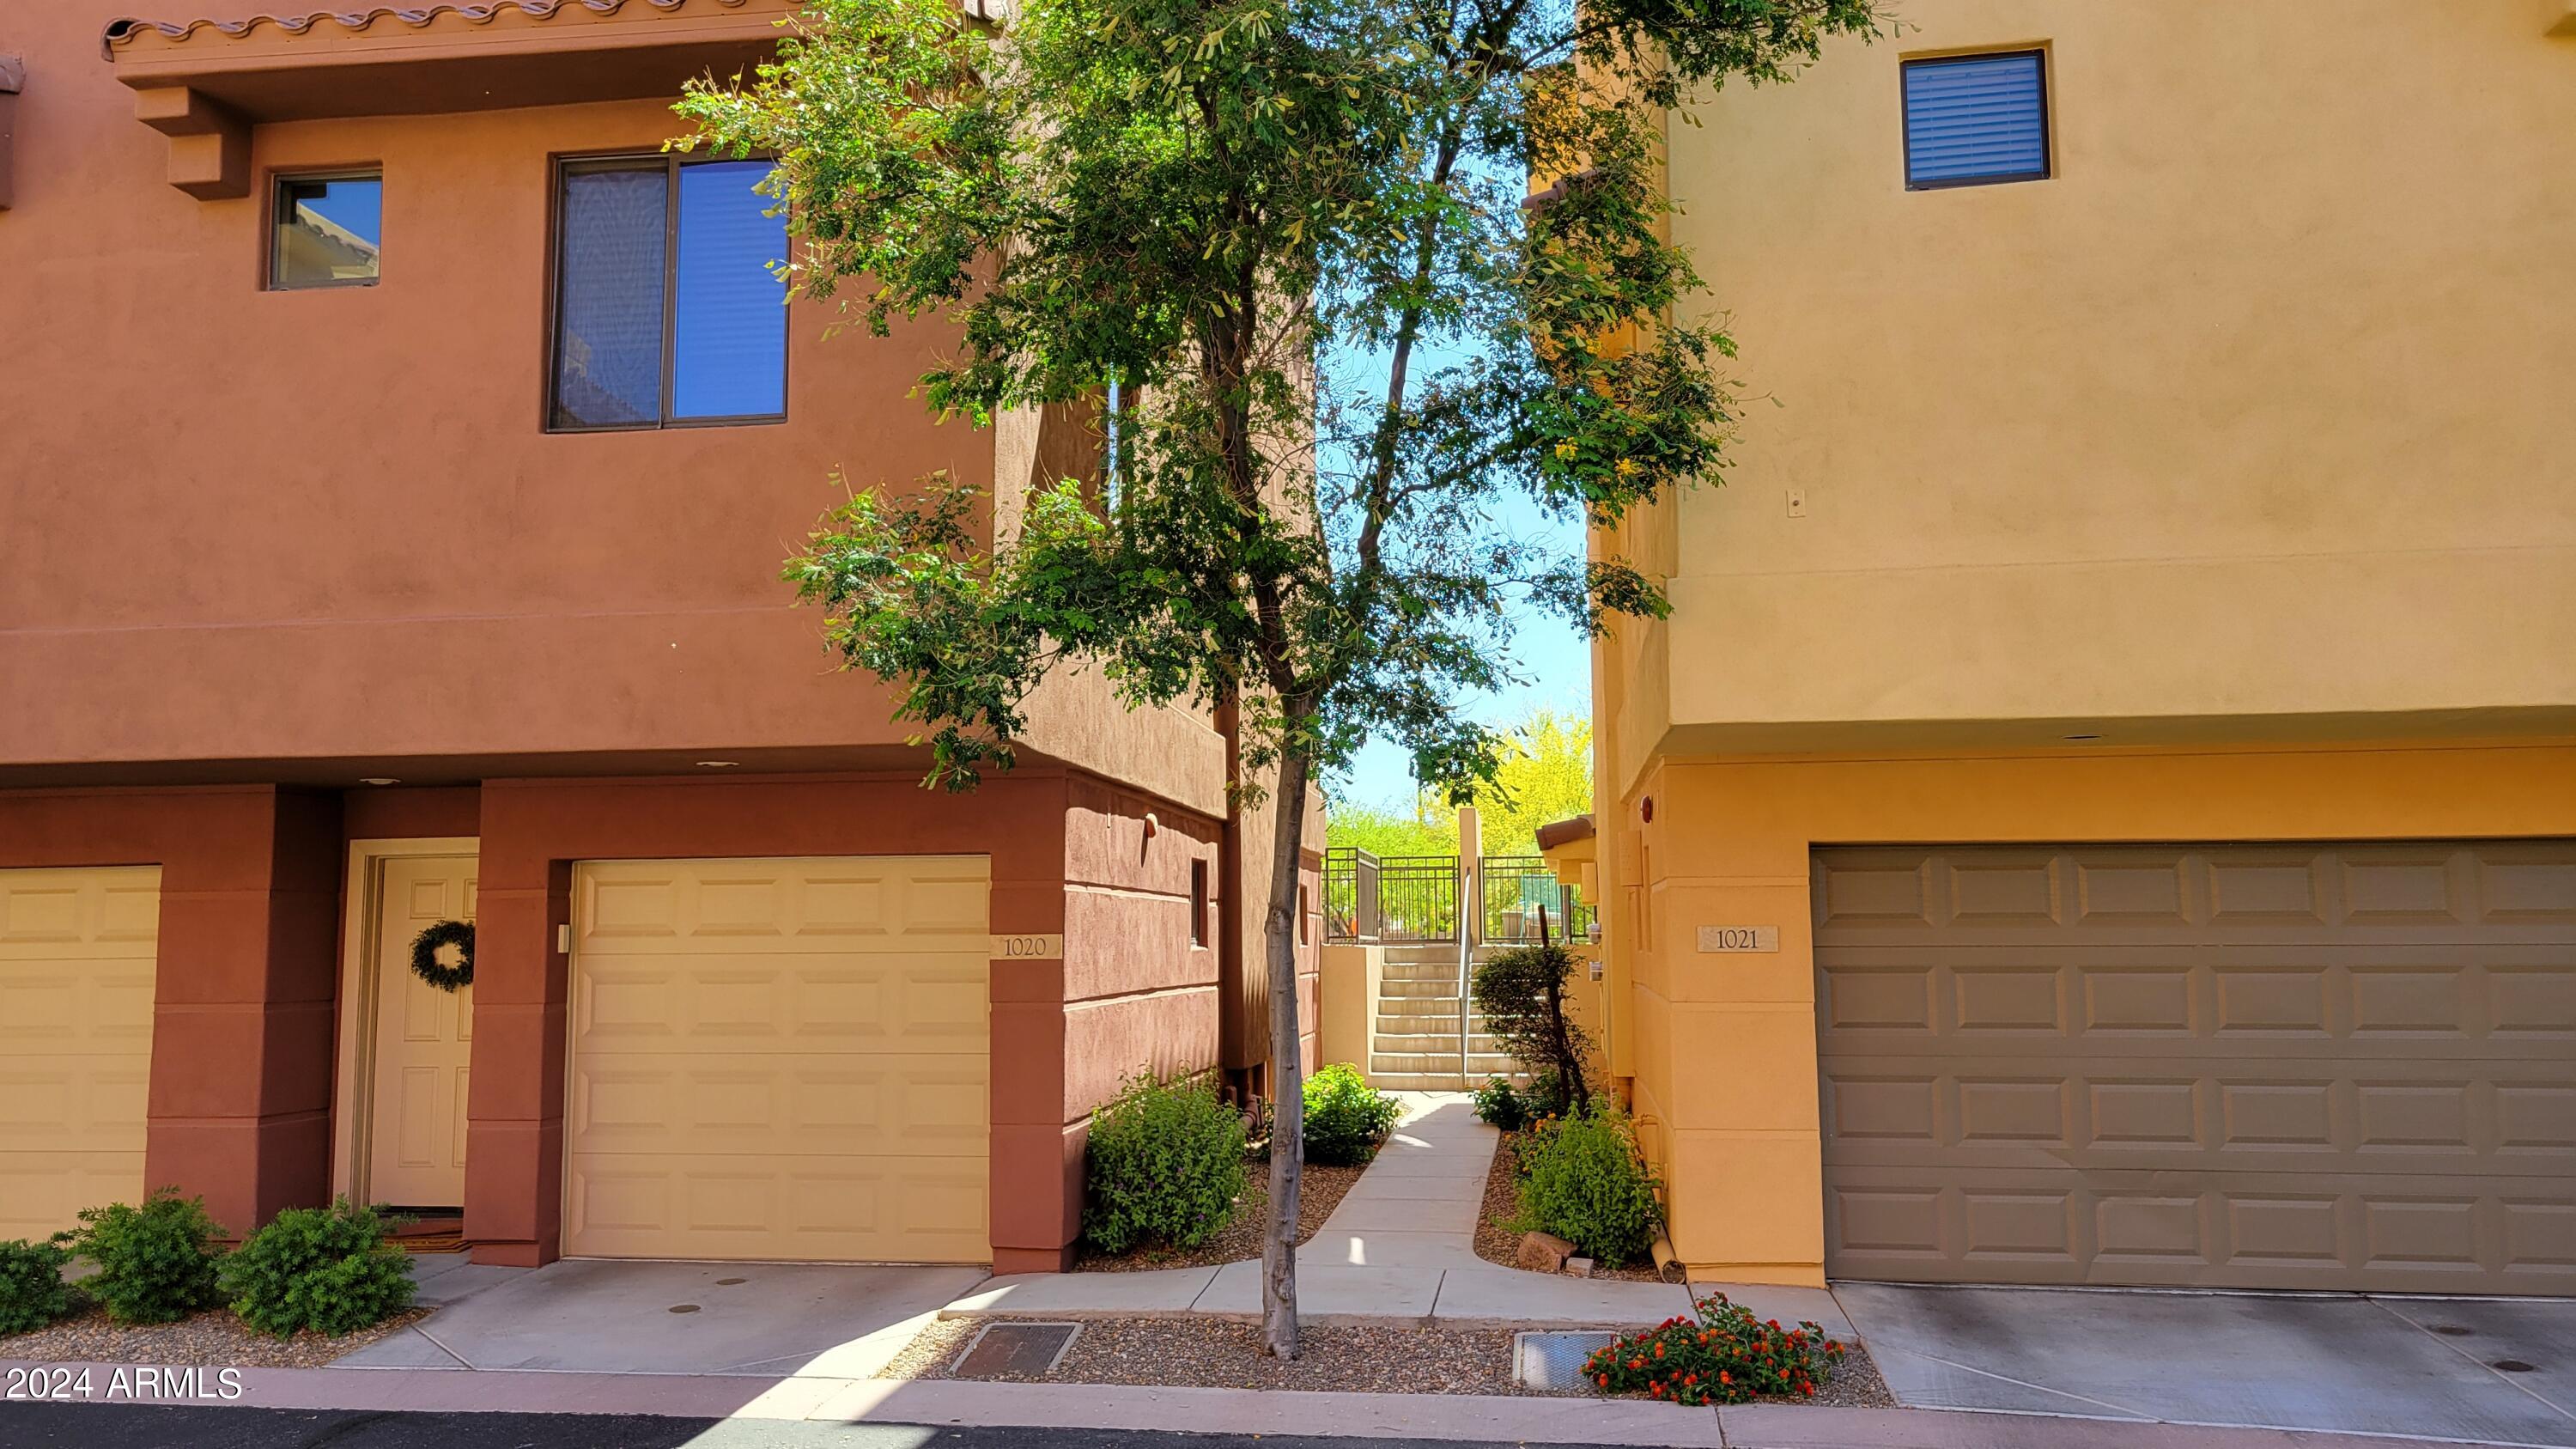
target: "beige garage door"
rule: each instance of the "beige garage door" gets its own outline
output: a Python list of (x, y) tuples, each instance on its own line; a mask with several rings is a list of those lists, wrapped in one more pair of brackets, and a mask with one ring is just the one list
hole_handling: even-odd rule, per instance
[(0, 871), (0, 1239), (37, 1238), (74, 1225), (77, 1210), (114, 1201), (136, 1202), (142, 1193), (155, 984), (160, 871), (156, 866), (101, 869)]
[(592, 862), (576, 870), (565, 1252), (573, 1255), (819, 1261), (987, 1262), (989, 865), (980, 856)]
[(1813, 865), (1829, 1275), (1890, 1280), (2576, 1294), (2576, 841), (2311, 845), (1846, 849), (1818, 851)]

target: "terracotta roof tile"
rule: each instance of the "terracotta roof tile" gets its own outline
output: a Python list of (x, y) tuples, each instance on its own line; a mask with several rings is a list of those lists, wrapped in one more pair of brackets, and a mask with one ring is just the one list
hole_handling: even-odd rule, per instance
[(1592, 837), (1596, 834), (1594, 815), (1586, 814), (1538, 826), (1535, 832), (1535, 839), (1542, 852)]
[[(448, 15), (469, 24), (481, 25), (508, 11), (541, 21), (575, 9), (611, 16), (631, 4), (666, 12), (679, 10), (691, 0), (481, 0), (467, 3), (434, 3), (406, 6), (381, 5), (352, 10), (324, 10), (287, 14), (259, 14), (232, 21), (208, 17), (173, 22), (129, 19), (112, 20), (105, 29), (104, 42), (110, 49), (150, 33), (178, 43), (205, 33), (238, 38), (266, 25), (290, 35), (303, 35), (327, 21), (353, 33), (386, 19), (418, 30)], [(746, 0), (698, 0), (699, 4), (738, 9)]]

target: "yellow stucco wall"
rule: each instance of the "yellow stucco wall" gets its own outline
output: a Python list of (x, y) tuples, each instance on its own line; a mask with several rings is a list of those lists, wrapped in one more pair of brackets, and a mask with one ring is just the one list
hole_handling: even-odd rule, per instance
[[(1670, 583), (1669, 621), (1619, 621), (1594, 650), (1599, 861), (1616, 1075), (1630, 1079), (1642, 1139), (1667, 1176), (1673, 1240), (1696, 1277), (1810, 1283), (1822, 1278), (1822, 1201), (1808, 867), (1818, 844), (2576, 836), (2576, 308), (2563, 300), (2576, 225), (2565, 138), (2576, 134), (2576, 40), (2555, 0), (1945, 0), (1901, 7), (1901, 35), (1838, 45), (1791, 86), (1728, 89), (1666, 127), (1675, 222), (1741, 347), (1742, 408), (1725, 485), (1666, 500), (1593, 541)], [(2056, 173), (2046, 181), (1910, 193), (1904, 189), (1899, 65), (1910, 54), (2044, 46)], [(1698, 925), (1777, 925), (1777, 954), (1699, 954)]]
[[(2566, 301), (2576, 219), (2567, 137), (2576, 134), (2576, 38), (2556, 37), (2532, 0), (1947, 0), (1899, 7), (1899, 37), (1838, 44), (1791, 85), (1728, 88), (1668, 129), (1675, 240), (1689, 246), (1742, 347), (1743, 416), (1726, 487), (1695, 492), (1645, 531), (1668, 563), (1679, 640), (1639, 630), (1631, 706), (1667, 718), (1694, 752), (1834, 748), (1948, 748), (1981, 740), (2044, 745), (2086, 726), (2133, 743), (2390, 735), (2476, 737), (2576, 727), (2576, 307)], [(1903, 187), (1899, 63), (1914, 53), (2046, 46), (2057, 173), (2046, 181), (1911, 192)]]
[[(2576, 744), (2443, 745), (1871, 758), (1659, 759), (1620, 810), (1622, 846), (1646, 861), (1638, 932), (1628, 959), (1636, 1006), (1634, 1099), (1642, 1139), (1666, 1177), (1672, 1238), (1695, 1278), (1820, 1283), (1823, 1227), (1808, 860), (1814, 846), (1853, 843), (2396, 839), (2468, 836), (2576, 836)], [(1700, 954), (1695, 945), (1699, 925), (1777, 925), (1782, 949), (1772, 954)]]

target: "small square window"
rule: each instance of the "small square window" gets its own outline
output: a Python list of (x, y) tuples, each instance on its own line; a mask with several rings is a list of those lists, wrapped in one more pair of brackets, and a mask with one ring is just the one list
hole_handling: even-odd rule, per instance
[(375, 285), (380, 275), (382, 178), (379, 172), (282, 176), (277, 179), (272, 206), (269, 278), (273, 290)]
[(2036, 50), (1906, 60), (1902, 67), (1906, 185), (1915, 190), (2046, 179), (2051, 173), (2044, 53)]

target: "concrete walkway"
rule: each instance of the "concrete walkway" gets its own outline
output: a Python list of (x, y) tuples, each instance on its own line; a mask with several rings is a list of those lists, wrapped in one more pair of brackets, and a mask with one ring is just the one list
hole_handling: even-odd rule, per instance
[(1478, 1269), (1492, 1267), (1474, 1254), (1474, 1238), (1489, 1171), (1502, 1134), (1474, 1117), (1471, 1097), (1461, 1093), (1406, 1092), (1394, 1094), (1404, 1109), (1394, 1133), (1312, 1240), (1299, 1249), (1300, 1265), (1423, 1269)]
[(1946, 1287), (1842, 1283), (1836, 1290), (1899, 1403), (1924, 1408), (2015, 1411), (2134, 1420), (2433, 1436), (2576, 1447), (2576, 1300), (2386, 1297), (2081, 1289)]
[[(1637, 1400), (1473, 1395), (1413, 1395), (946, 1381), (907, 1382), (806, 1372), (778, 1377), (569, 1372), (330, 1368), (236, 1370), (229, 1397), (189, 1396), (200, 1406), (441, 1414), (575, 1414), (717, 1419), (742, 1430), (764, 1423), (921, 1426), (905, 1443), (930, 1443), (945, 1427), (985, 1425), (1257, 1435), (1296, 1442), (1313, 1438), (1662, 1447), (1666, 1449), (2327, 1449), (2428, 1449), (2433, 1441), (2016, 1415), (1755, 1405), (1718, 1410), (1685, 1408)], [(64, 1363), (51, 1366), (107, 1384), (120, 1365)], [(64, 1396), (64, 1404), (133, 1404), (135, 1400), (103, 1392)], [(734, 1436), (710, 1431), (692, 1443), (765, 1443), (757, 1432)]]
[(340, 1358), (333, 1366), (352, 1369), (523, 1370), (770, 1377), (811, 1373), (863, 1378), (880, 1371), (949, 1301), (986, 1278), (980, 1267), (563, 1260), (533, 1271), (418, 1261), (421, 1301), (441, 1309), (428, 1319)]
[[(1641, 1327), (1690, 1310), (1690, 1292), (1681, 1286), (1541, 1274), (1489, 1263), (1475, 1255), (1474, 1238), (1488, 1172), (1501, 1135), (1476, 1119), (1467, 1093), (1398, 1092), (1405, 1113), (1391, 1139), (1297, 1258), (1300, 1319), (1323, 1325), (1400, 1324), (1434, 1327)], [(1070, 1318), (1205, 1315), (1248, 1320), (1260, 1314), (1261, 1264), (1251, 1259), (1218, 1267), (1141, 1272), (1022, 1275), (992, 1279), (946, 1308), (942, 1316), (1039, 1315)], [(1840, 1337), (1850, 1331), (1831, 1295), (1821, 1290), (1729, 1285), (1729, 1295), (1765, 1317), (1813, 1320)]]

